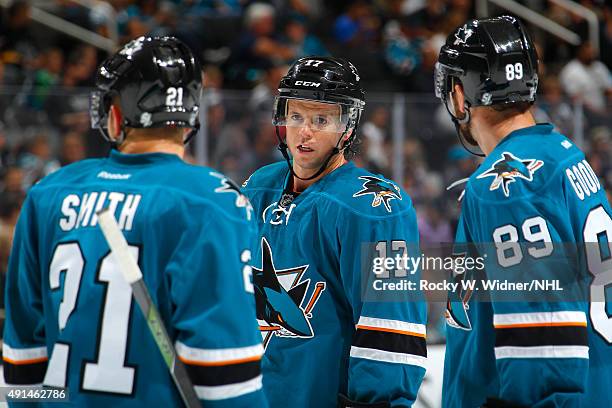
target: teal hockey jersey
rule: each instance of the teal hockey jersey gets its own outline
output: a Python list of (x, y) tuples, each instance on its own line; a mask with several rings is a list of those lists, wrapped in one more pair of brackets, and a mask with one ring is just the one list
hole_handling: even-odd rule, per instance
[(256, 321), (254, 295), (249, 265), (256, 229), (252, 207), (233, 182), (211, 169), (189, 165), (175, 155), (158, 153), (128, 155), (113, 150), (108, 158), (87, 160), (65, 167), (43, 179), (29, 191), (17, 225), (6, 284), (6, 316), (3, 351), (5, 381), (10, 384), (38, 384), (68, 388), (70, 406), (96, 407), (181, 406), (182, 402), (140, 309), (135, 304), (130, 287), (119, 270), (97, 223), (96, 211), (106, 206), (113, 212), (140, 267), (153, 301), (157, 306), (179, 357), (185, 364), (203, 405), (212, 407), (265, 406), (260, 365), (263, 348)]
[(414, 402), (425, 371), (426, 346), (425, 341), (426, 308), (424, 302), (365, 301), (362, 295), (362, 248), (372, 243), (392, 247), (418, 247), (418, 233), (415, 213), (410, 198), (393, 183), (381, 176), (371, 174), (349, 162), (320, 179), (296, 196), (286, 189), (290, 174), (286, 162), (280, 162), (261, 168), (245, 182), (243, 190), (253, 205), (259, 228), (260, 242), (253, 266), (258, 318), (262, 337), (266, 351), (261, 365), (264, 372), (264, 389), (271, 406), (314, 407), (336, 407), (339, 394), (362, 403), (387, 402), (394, 406), (410, 406)]
[(612, 260), (610, 251), (612, 239), (612, 213), (602, 186), (580, 149), (565, 137), (553, 131), (552, 125), (542, 124), (514, 131), (499, 143), (469, 180), (465, 192), (457, 234), (457, 243), (477, 243), (486, 257), (486, 280), (507, 279), (513, 282), (552, 279), (559, 280), (566, 290), (552, 290), (539, 299), (524, 290), (513, 299), (504, 299), (501, 292), (494, 294), (486, 301), (479, 300), (474, 291), (464, 291), (460, 296), (449, 299), (447, 311), (447, 343), (444, 372), (443, 407), (480, 407), (487, 398), (500, 399), (518, 406), (541, 407), (597, 407), (612, 406), (612, 291)]

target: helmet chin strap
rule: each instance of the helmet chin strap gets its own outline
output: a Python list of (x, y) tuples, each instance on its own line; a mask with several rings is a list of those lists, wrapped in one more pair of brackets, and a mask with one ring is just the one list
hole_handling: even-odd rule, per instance
[(445, 99), (444, 105), (452, 120), (455, 127), (458, 138), (465, 150), (474, 155), (480, 157), (485, 157), (485, 154), (476, 152), (469, 148), (466, 143), (467, 141), (461, 133), (460, 129), (460, 125), (467, 124), (471, 121), (471, 113), (469, 105), (466, 103), (464, 103), (464, 108), (466, 113), (463, 118), (459, 118), (452, 113), (449, 108), (448, 104)]
[(195, 135), (197, 134), (200, 128), (200, 124), (198, 122), (189, 132), (185, 138), (183, 142), (184, 145), (187, 146)]
[(112, 138), (109, 133), (99, 126), (98, 128), (97, 126), (98, 131), (100, 132), (104, 139), (108, 141), (113, 149), (118, 149), (119, 145), (121, 145), (125, 140), (125, 134), (123, 126), (119, 135), (117, 139)]
[(278, 150), (281, 152), (287, 163), (290, 171), (293, 176), (300, 180), (306, 181), (314, 179), (321, 175), (326, 169), (329, 163), (333, 157), (343, 151), (346, 147), (339, 148), (340, 143), (349, 130), (349, 125), (348, 123), (345, 130), (340, 137), (336, 145), (326, 159), (323, 164), (315, 174), (307, 178), (303, 178), (297, 175), (293, 168), (292, 162), (288, 152), (288, 145), (281, 139), (279, 131), (279, 127), (275, 125), (275, 131), (277, 138), (279, 142)]

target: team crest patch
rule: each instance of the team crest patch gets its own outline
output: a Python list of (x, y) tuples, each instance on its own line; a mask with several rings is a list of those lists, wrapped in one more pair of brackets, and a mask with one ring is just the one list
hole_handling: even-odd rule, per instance
[(490, 186), (490, 191), (497, 190), (501, 185), (504, 196), (509, 197), (509, 184), (515, 182), (517, 178), (523, 179), (529, 181), (533, 181), (533, 174), (544, 165), (543, 160), (529, 159), (521, 159), (508, 152), (502, 152), (502, 158), (497, 161), (488, 170), (476, 177), (479, 179), (490, 177), (494, 178)]
[(379, 178), (372, 176), (360, 176), (359, 178), (366, 181), (363, 185), (363, 189), (353, 195), (353, 197), (357, 197), (371, 194), (374, 196), (372, 204), (372, 207), (377, 207), (383, 204), (388, 212), (392, 212), (390, 201), (394, 199), (402, 200), (400, 189), (394, 184)]
[(314, 334), (310, 321), (314, 307), (326, 287), (325, 282), (317, 282), (307, 302), (305, 302), (310, 284), (310, 279), (300, 280), (310, 265), (303, 265), (281, 270), (275, 268), (272, 252), (269, 243), (263, 237), (261, 242), (262, 258), (262, 269), (253, 267), (253, 281), (255, 288), (257, 317), (264, 347), (267, 347), (273, 336), (288, 338), (312, 338)]

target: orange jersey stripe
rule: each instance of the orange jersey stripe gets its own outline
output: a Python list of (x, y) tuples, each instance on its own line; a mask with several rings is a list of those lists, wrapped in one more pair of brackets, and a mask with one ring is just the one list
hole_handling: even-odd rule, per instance
[(557, 323), (533, 323), (511, 324), (504, 324), (494, 325), (494, 327), (498, 329), (515, 328), (543, 327), (587, 327), (586, 322), (559, 322)]
[(240, 359), (220, 361), (210, 362), (197, 361), (193, 360), (189, 360), (179, 356), (179, 358), (183, 363), (191, 365), (204, 366), (220, 366), (237, 364), (261, 360), (261, 356), (256, 356), (248, 357)]
[(9, 358), (5, 356), (3, 356), (3, 360), (11, 364), (16, 365), (21, 365), (34, 364), (43, 362), (48, 361), (48, 357), (43, 357), (31, 359), (23, 360), (14, 360)]
[(259, 326), (259, 330), (262, 331), (274, 331), (279, 330), (282, 328), (279, 326)]
[(425, 334), (410, 332), (411, 331), (406, 331), (394, 329), (375, 327), (371, 326), (357, 325), (358, 330), (359, 329), (377, 331), (387, 332), (413, 336), (417, 337), (426, 338)]

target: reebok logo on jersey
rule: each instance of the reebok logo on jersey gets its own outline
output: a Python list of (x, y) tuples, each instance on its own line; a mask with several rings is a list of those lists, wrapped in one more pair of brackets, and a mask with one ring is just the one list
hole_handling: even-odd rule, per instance
[(126, 180), (130, 178), (132, 174), (127, 174), (111, 173), (104, 171), (102, 171), (97, 174), (98, 179), (99, 178), (117, 180)]
[(509, 197), (509, 184), (515, 182), (517, 178), (523, 179), (529, 181), (533, 181), (533, 174), (544, 165), (543, 160), (529, 159), (521, 159), (508, 152), (502, 152), (502, 158), (497, 161), (487, 170), (476, 178), (481, 179), (488, 177), (494, 178), (490, 186), (490, 191), (497, 190), (501, 185), (504, 196)]
[(372, 203), (372, 207), (377, 207), (383, 204), (388, 212), (392, 212), (390, 201), (394, 199), (402, 200), (400, 189), (395, 185), (389, 182), (379, 178), (371, 176), (360, 176), (359, 178), (366, 181), (363, 185), (363, 189), (353, 195), (353, 197), (358, 197), (370, 194), (374, 196)]
[(295, 338), (312, 338), (314, 334), (310, 321), (312, 317), (312, 311), (326, 286), (324, 282), (317, 282), (308, 302), (303, 306), (310, 284), (310, 279), (300, 280), (310, 265), (303, 265), (281, 270), (276, 270), (271, 249), (266, 239), (262, 238), (261, 242), (262, 260), (262, 265), (261, 269), (253, 267), (253, 282), (255, 286), (256, 304), (256, 312), (264, 347), (268, 345), (272, 336)]

